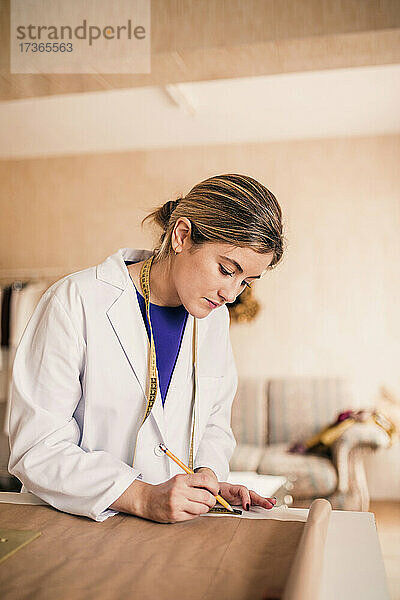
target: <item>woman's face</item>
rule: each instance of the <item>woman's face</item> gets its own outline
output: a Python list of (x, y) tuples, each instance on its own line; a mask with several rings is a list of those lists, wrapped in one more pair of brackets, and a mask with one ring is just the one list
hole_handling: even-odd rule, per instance
[(190, 314), (197, 318), (204, 318), (214, 310), (226, 303), (232, 303), (243, 290), (254, 281), (262, 276), (273, 259), (273, 254), (260, 254), (249, 248), (238, 247), (224, 243), (206, 243), (196, 248), (193, 247), (190, 237), (190, 222), (186, 219), (178, 219), (172, 238), (172, 245), (177, 254), (174, 258), (171, 274), (175, 288), (182, 303)]

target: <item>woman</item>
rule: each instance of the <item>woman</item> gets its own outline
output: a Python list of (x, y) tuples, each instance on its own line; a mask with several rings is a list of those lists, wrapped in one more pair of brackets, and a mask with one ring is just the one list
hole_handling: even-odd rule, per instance
[[(120, 511), (161, 522), (176, 522), (194, 518), (215, 505), (218, 492), (231, 504), (240, 504), (247, 510), (251, 504), (272, 508), (274, 499), (264, 498), (244, 487), (225, 483), (235, 442), (230, 425), (231, 407), (238, 381), (229, 336), (229, 315), (226, 303), (233, 302), (240, 292), (278, 263), (282, 255), (282, 224), (280, 208), (273, 194), (257, 181), (244, 175), (231, 174), (212, 177), (196, 185), (185, 197), (168, 202), (148, 216), (162, 227), (161, 239), (154, 251), (121, 249), (99, 265), (64, 277), (44, 293), (25, 331), (15, 356), (11, 394), (9, 471), (23, 482), (22, 491), (31, 491), (59, 510), (102, 521)], [(196, 471), (188, 476), (157, 447), (161, 442)]]

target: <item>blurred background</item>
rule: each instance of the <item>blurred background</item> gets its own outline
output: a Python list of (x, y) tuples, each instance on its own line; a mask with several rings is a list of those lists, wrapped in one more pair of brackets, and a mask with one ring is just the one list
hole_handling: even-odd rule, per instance
[[(254, 319), (231, 323), (231, 337), (240, 379), (345, 378), (351, 387), (351, 408), (378, 407), (398, 425), (400, 394), (400, 316), (399, 307), (400, 275), (400, 3), (396, 0), (202, 0), (151, 0), (151, 74), (9, 74), (9, 2), (1, 0), (0, 105), (0, 285), (18, 290), (32, 282), (44, 288), (64, 275), (101, 262), (121, 247), (151, 248), (158, 232), (140, 226), (141, 219), (154, 207), (187, 192), (202, 179), (222, 173), (244, 173), (259, 180), (275, 194), (283, 209), (288, 250), (282, 264), (256, 285), (253, 292), (260, 309)], [(363, 457), (371, 501), (387, 501), (397, 515), (400, 496), (400, 446), (395, 442)], [(20, 332), (4, 333), (5, 315), (3, 310), (1, 396), (5, 406), (11, 358)]]

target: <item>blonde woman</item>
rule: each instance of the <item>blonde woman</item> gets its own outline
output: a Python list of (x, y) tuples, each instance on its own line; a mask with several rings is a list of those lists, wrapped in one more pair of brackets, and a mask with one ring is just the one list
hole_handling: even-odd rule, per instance
[[(238, 382), (229, 335), (229, 314), (226, 304), (233, 302), (240, 293), (278, 263), (283, 253), (281, 208), (273, 194), (259, 182), (245, 175), (227, 174), (209, 178), (194, 186), (186, 196), (169, 202), (147, 216), (162, 228), (161, 238), (153, 251), (122, 248), (101, 264), (67, 276), (52, 285), (42, 297), (24, 333), (14, 360), (10, 417), (10, 472), (23, 482), (22, 492), (29, 490), (59, 510), (101, 521), (121, 511), (163, 523), (189, 520), (213, 508), (218, 492), (230, 505), (273, 507), (274, 499), (262, 497), (245, 487), (226, 483), (235, 442), (230, 425), (231, 406)], [(161, 441), (196, 473), (186, 474), (158, 448)]]

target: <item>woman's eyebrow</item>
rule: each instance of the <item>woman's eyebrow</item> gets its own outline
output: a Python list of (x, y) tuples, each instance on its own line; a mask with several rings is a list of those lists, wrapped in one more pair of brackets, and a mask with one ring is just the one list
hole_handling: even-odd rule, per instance
[[(234, 260), (225, 256), (220, 255), (220, 258), (228, 261), (235, 266), (240, 273), (243, 273), (243, 270), (241, 266)], [(249, 276), (248, 278), (260, 279), (261, 277), (261, 275), (256, 275), (258, 276)]]

